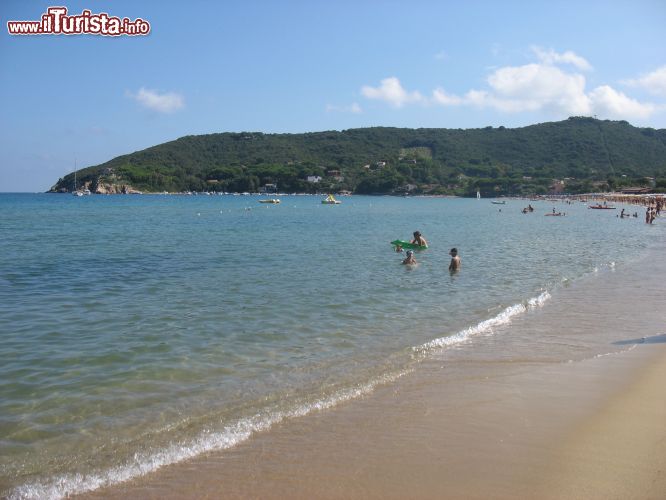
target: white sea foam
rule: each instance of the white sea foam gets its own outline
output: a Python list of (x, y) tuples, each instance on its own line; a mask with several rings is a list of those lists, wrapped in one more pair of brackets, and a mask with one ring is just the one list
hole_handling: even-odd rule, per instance
[(593, 359), (596, 359), (609, 356), (613, 356), (617, 355), (624, 354), (633, 350), (637, 347), (638, 344), (634, 344), (627, 347), (629, 348), (622, 349), (618, 351), (614, 351), (605, 353), (601, 353), (594, 356)]
[(588, 361), (606, 357), (611, 356), (623, 355), (635, 349), (638, 344), (632, 344), (628, 348), (617, 350), (619, 351), (613, 351), (604, 353), (600, 353), (590, 357), (577, 360), (571, 359), (568, 360), (564, 363), (570, 364)]
[(513, 305), (506, 308), (497, 315), (491, 318), (452, 335), (438, 338), (421, 345), (413, 348), (414, 351), (421, 354), (426, 353), (435, 349), (442, 348), (462, 343), (467, 341), (474, 336), (483, 333), (493, 333), (493, 328), (510, 323), (512, 318), (525, 312), (530, 309), (541, 307), (551, 296), (546, 290), (538, 296), (530, 299), (523, 303)]
[(208, 452), (219, 451), (233, 447), (249, 438), (256, 433), (268, 430), (274, 425), (287, 419), (305, 416), (316, 411), (326, 410), (344, 402), (361, 397), (370, 393), (378, 386), (390, 383), (412, 371), (408, 369), (402, 371), (377, 377), (364, 384), (341, 389), (330, 395), (321, 399), (294, 405), (294, 408), (284, 410), (268, 409), (249, 417), (238, 420), (219, 431), (204, 430), (190, 442), (174, 443), (167, 447), (150, 453), (138, 453), (126, 463), (103, 471), (86, 474), (64, 474), (46, 480), (26, 484), (18, 487), (10, 492), (8, 499), (45, 499), (54, 500), (118, 484), (153, 472), (162, 467), (187, 460)]

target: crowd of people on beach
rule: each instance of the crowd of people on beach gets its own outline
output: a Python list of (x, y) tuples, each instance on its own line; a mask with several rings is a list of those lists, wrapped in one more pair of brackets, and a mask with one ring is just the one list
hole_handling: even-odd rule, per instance
[[(645, 219), (645, 224), (653, 224), (656, 218), (660, 216), (661, 211), (664, 207), (666, 200), (663, 196), (652, 196), (618, 195), (614, 196), (608, 196), (606, 199), (612, 202), (633, 204), (647, 207), (646, 208)], [(626, 218), (633, 216), (628, 213), (625, 214), (625, 209), (622, 209), (621, 214), (617, 217), (622, 218)], [(633, 217), (638, 218), (638, 212), (634, 212)]]
[[(571, 204), (575, 201), (585, 202), (592, 201), (596, 202), (596, 205), (590, 205), (590, 208), (613, 208), (609, 204), (617, 203), (643, 206), (646, 208), (645, 219), (645, 224), (653, 224), (656, 218), (660, 216), (662, 210), (666, 205), (666, 195), (647, 195), (625, 194), (597, 194), (593, 195), (571, 195), (570, 199), (557, 200), (566, 203)], [(621, 212), (617, 217), (623, 219), (632, 217), (638, 219), (638, 213), (636, 210), (633, 214), (629, 213), (623, 208)], [(522, 210), (523, 213), (529, 213), (533, 211), (530, 205)]]

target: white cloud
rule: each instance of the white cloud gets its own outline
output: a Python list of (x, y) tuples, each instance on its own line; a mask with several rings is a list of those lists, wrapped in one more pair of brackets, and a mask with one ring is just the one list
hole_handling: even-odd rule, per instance
[(465, 103), (464, 99), (458, 96), (450, 94), (445, 91), (441, 88), (438, 88), (433, 91), (433, 96), (432, 98), (435, 103), (440, 104), (445, 106), (450, 105), (460, 105)]
[(556, 115), (568, 116), (573, 115), (598, 115), (605, 118), (622, 119), (646, 119), (661, 109), (650, 103), (642, 103), (607, 85), (600, 86), (589, 92), (585, 92), (585, 79), (583, 75), (566, 73), (554, 67), (535, 64), (518, 67), (499, 68), (487, 78), (491, 90), (470, 90), (462, 97), (446, 93), (443, 89), (439, 88), (433, 92), (433, 102), (445, 106), (467, 105), (483, 108), (492, 108), (505, 113), (546, 111)]
[(381, 100), (385, 101), (398, 108), (407, 103), (419, 102), (423, 102), (424, 98), (418, 91), (408, 92), (403, 88), (398, 78), (394, 77), (390, 77), (382, 80), (379, 87), (363, 86), (360, 92), (367, 98)]
[(492, 73), (487, 80), (495, 95), (492, 105), (502, 111), (510, 112), (535, 111), (545, 108), (573, 115), (589, 114), (590, 110), (589, 98), (585, 94), (585, 76), (578, 74), (567, 73), (556, 67), (544, 64), (530, 64), (522, 66), (501, 68)]
[(128, 93), (128, 95), (134, 99), (145, 108), (162, 113), (171, 113), (184, 107), (184, 98), (179, 94), (171, 92), (162, 93), (142, 87), (136, 94)]
[(615, 90), (609, 86), (605, 85), (596, 88), (590, 93), (590, 97), (595, 114), (606, 117), (613, 118), (634, 118), (643, 119), (647, 118), (656, 111), (656, 107), (652, 104), (648, 103), (641, 103), (634, 99), (630, 98), (621, 92)]
[(464, 103), (480, 107), (485, 107), (489, 105), (496, 105), (496, 98), (491, 95), (486, 91), (470, 90), (465, 94), (464, 99)]
[(547, 65), (566, 64), (571, 64), (580, 70), (587, 71), (591, 70), (592, 67), (587, 60), (571, 51), (567, 51), (563, 53), (558, 53), (551, 49), (546, 50), (537, 46), (532, 46), (531, 49), (533, 52), (542, 63)]
[(506, 113), (547, 110), (570, 115), (590, 114), (590, 101), (584, 91), (585, 79), (582, 75), (566, 73), (556, 67), (539, 64), (529, 64), (524, 66), (499, 68), (490, 74), (487, 79), (490, 90), (470, 90), (462, 97), (446, 93), (444, 89), (438, 88), (433, 93), (433, 102), (445, 106), (456, 105), (470, 105), (482, 108), (493, 108)]
[(327, 112), (338, 112), (347, 113), (358, 114), (362, 113), (362, 109), (358, 103), (355, 102), (348, 106), (339, 106), (335, 105), (327, 104), (326, 109)]
[[(624, 119), (646, 119), (655, 113), (666, 110), (666, 106), (636, 100), (607, 85), (598, 86), (592, 90), (586, 90), (586, 76), (581, 72), (593, 69), (588, 61), (571, 51), (558, 53), (551, 49), (546, 50), (538, 47), (531, 47), (538, 61), (520, 66), (508, 66), (492, 69), (486, 78), (487, 88), (471, 89), (460, 95), (450, 93), (441, 87), (435, 88), (427, 99), (418, 92), (407, 92), (396, 77), (383, 79), (379, 88), (364, 86), (361, 93), (367, 98), (384, 100), (397, 107), (410, 103), (415, 103), (445, 106), (468, 106), (493, 109), (503, 113), (540, 112), (557, 117), (598, 115), (603, 118)], [(648, 88), (654, 93), (666, 94), (666, 66), (637, 79), (623, 83)]]
[(449, 56), (444, 50), (442, 50), (440, 51), (434, 55), (434, 58), (438, 60), (446, 60), (450, 57)]
[(621, 82), (630, 86), (643, 88), (656, 95), (662, 95), (666, 96), (666, 66), (663, 66), (650, 73), (642, 75), (642, 76), (636, 79), (632, 79)]

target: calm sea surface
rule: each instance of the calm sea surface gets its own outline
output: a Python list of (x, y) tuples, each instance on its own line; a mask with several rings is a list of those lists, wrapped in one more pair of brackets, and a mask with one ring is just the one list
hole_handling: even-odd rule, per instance
[[(337, 206), (322, 205), (318, 196), (285, 196), (280, 205), (263, 205), (253, 196), (127, 196), (11, 195), (0, 195), (0, 496), (54, 498), (120, 482), (209, 451), (223, 450), (280, 421), (330, 407), (366, 393), (413, 370), (423, 358), (446, 349), (475, 349), (496, 327), (529, 310), (547, 306), (552, 293), (581, 278), (629, 265), (664, 243), (666, 224), (645, 225), (643, 209), (626, 206), (640, 217), (620, 220), (616, 211), (589, 210), (585, 204), (530, 202), (537, 211), (524, 215), (520, 211), (527, 201), (508, 200), (506, 205), (492, 205), (489, 200), (425, 198), (347, 197)], [(586, 358), (623, 348), (595, 338), (569, 339), (565, 344), (543, 337), (542, 351), (521, 354), (550, 362)], [(419, 229), (431, 247), (417, 254), (418, 266), (401, 266), (403, 255), (392, 252), (391, 239), (407, 239)], [(451, 276), (447, 270), (450, 247), (457, 247), (463, 260), (462, 272)], [(555, 207), (567, 217), (543, 217)], [(496, 337), (497, 359), (507, 355)]]

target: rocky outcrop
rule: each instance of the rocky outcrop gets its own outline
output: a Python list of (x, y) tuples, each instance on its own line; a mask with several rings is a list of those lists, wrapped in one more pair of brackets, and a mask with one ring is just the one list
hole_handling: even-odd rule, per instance
[(99, 194), (141, 194), (141, 192), (137, 190), (128, 184), (112, 183), (98, 182), (94, 193)]
[(141, 194), (141, 191), (136, 189), (122, 177), (115, 174), (114, 170), (110, 168), (103, 169), (102, 175), (92, 176), (84, 170), (79, 171), (79, 182), (77, 183), (74, 178), (74, 174), (70, 174), (64, 178), (62, 178), (47, 192), (56, 193), (66, 193), (73, 192), (75, 188), (83, 190), (86, 189), (95, 194)]

